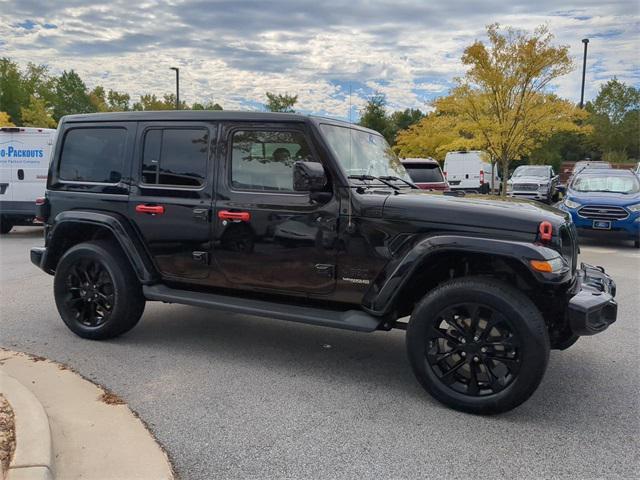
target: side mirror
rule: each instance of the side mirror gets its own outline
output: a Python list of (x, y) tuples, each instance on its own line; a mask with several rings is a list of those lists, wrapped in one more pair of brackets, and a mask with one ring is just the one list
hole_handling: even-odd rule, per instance
[(293, 166), (293, 187), (295, 191), (315, 192), (323, 190), (327, 183), (327, 177), (324, 169), (321, 163), (316, 162), (296, 161)]

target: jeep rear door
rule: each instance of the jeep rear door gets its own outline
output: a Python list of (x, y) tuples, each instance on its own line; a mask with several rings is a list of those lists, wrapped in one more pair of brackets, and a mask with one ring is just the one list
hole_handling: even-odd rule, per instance
[(217, 131), (216, 124), (205, 122), (158, 122), (139, 123), (137, 137), (135, 157), (129, 201), (129, 213), (145, 242), (159, 271), (165, 279), (180, 281), (206, 278), (209, 274), (209, 261), (211, 233), (211, 212), (213, 188), (213, 176)]
[(293, 191), (293, 163), (298, 160), (322, 162), (305, 125), (301, 123), (228, 123), (222, 127), (220, 164), (214, 213), (214, 258), (228, 286), (295, 294), (329, 293), (335, 286), (336, 229), (338, 214), (338, 204), (329, 184), (325, 197), (321, 201), (307, 192)]

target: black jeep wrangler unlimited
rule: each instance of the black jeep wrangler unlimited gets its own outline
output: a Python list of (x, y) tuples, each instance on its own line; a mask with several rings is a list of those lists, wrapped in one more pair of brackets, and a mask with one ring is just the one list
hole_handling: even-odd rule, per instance
[(424, 193), (413, 185), (403, 167), (379, 133), (336, 120), (291, 114), (169, 111), (76, 115), (62, 118), (49, 174), (45, 199), (39, 200), (39, 215), (45, 222), (45, 246), (31, 249), (31, 261), (53, 276), (57, 309), (68, 327), (82, 338), (103, 339), (122, 334), (137, 325), (147, 300), (170, 302), (364, 332), (405, 328), (410, 363), (422, 386), (438, 400), (456, 409), (478, 413), (502, 412), (518, 406), (535, 391), (546, 369), (550, 348), (565, 349), (579, 337), (600, 332), (616, 320), (615, 284), (600, 268), (577, 264), (577, 237), (569, 216), (558, 210), (518, 200), (491, 200)]

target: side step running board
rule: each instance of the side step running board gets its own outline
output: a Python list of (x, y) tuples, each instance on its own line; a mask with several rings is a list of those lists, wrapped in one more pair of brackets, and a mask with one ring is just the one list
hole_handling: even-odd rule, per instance
[(149, 300), (153, 300), (201, 307), (236, 313), (277, 319), (364, 332), (371, 332), (376, 330), (382, 319), (358, 310), (336, 311), (302, 306), (283, 304), (260, 300), (244, 299), (236, 297), (174, 289), (162, 285), (142, 286), (144, 295)]

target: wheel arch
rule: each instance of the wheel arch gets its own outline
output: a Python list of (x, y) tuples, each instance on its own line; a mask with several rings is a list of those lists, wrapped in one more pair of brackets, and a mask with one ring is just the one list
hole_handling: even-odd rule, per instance
[(363, 307), (371, 313), (381, 315), (396, 311), (399, 317), (406, 315), (410, 312), (414, 304), (427, 292), (441, 283), (450, 279), (473, 275), (481, 275), (517, 281), (523, 290), (536, 283), (554, 283), (548, 278), (542, 278), (530, 269), (528, 263), (529, 259), (546, 260), (557, 256), (558, 252), (547, 247), (525, 242), (455, 235), (444, 235), (425, 238), (414, 243), (412, 247), (388, 264), (373, 282), (363, 300)]
[(155, 283), (158, 277), (157, 271), (143, 243), (134, 229), (124, 218), (117, 214), (91, 211), (67, 211), (57, 215), (54, 221), (54, 226), (47, 235), (47, 250), (42, 262), (42, 268), (49, 273), (54, 273), (59, 260), (68, 249), (82, 242), (99, 239), (107, 239), (117, 244), (125, 255), (139, 280), (144, 284)]

